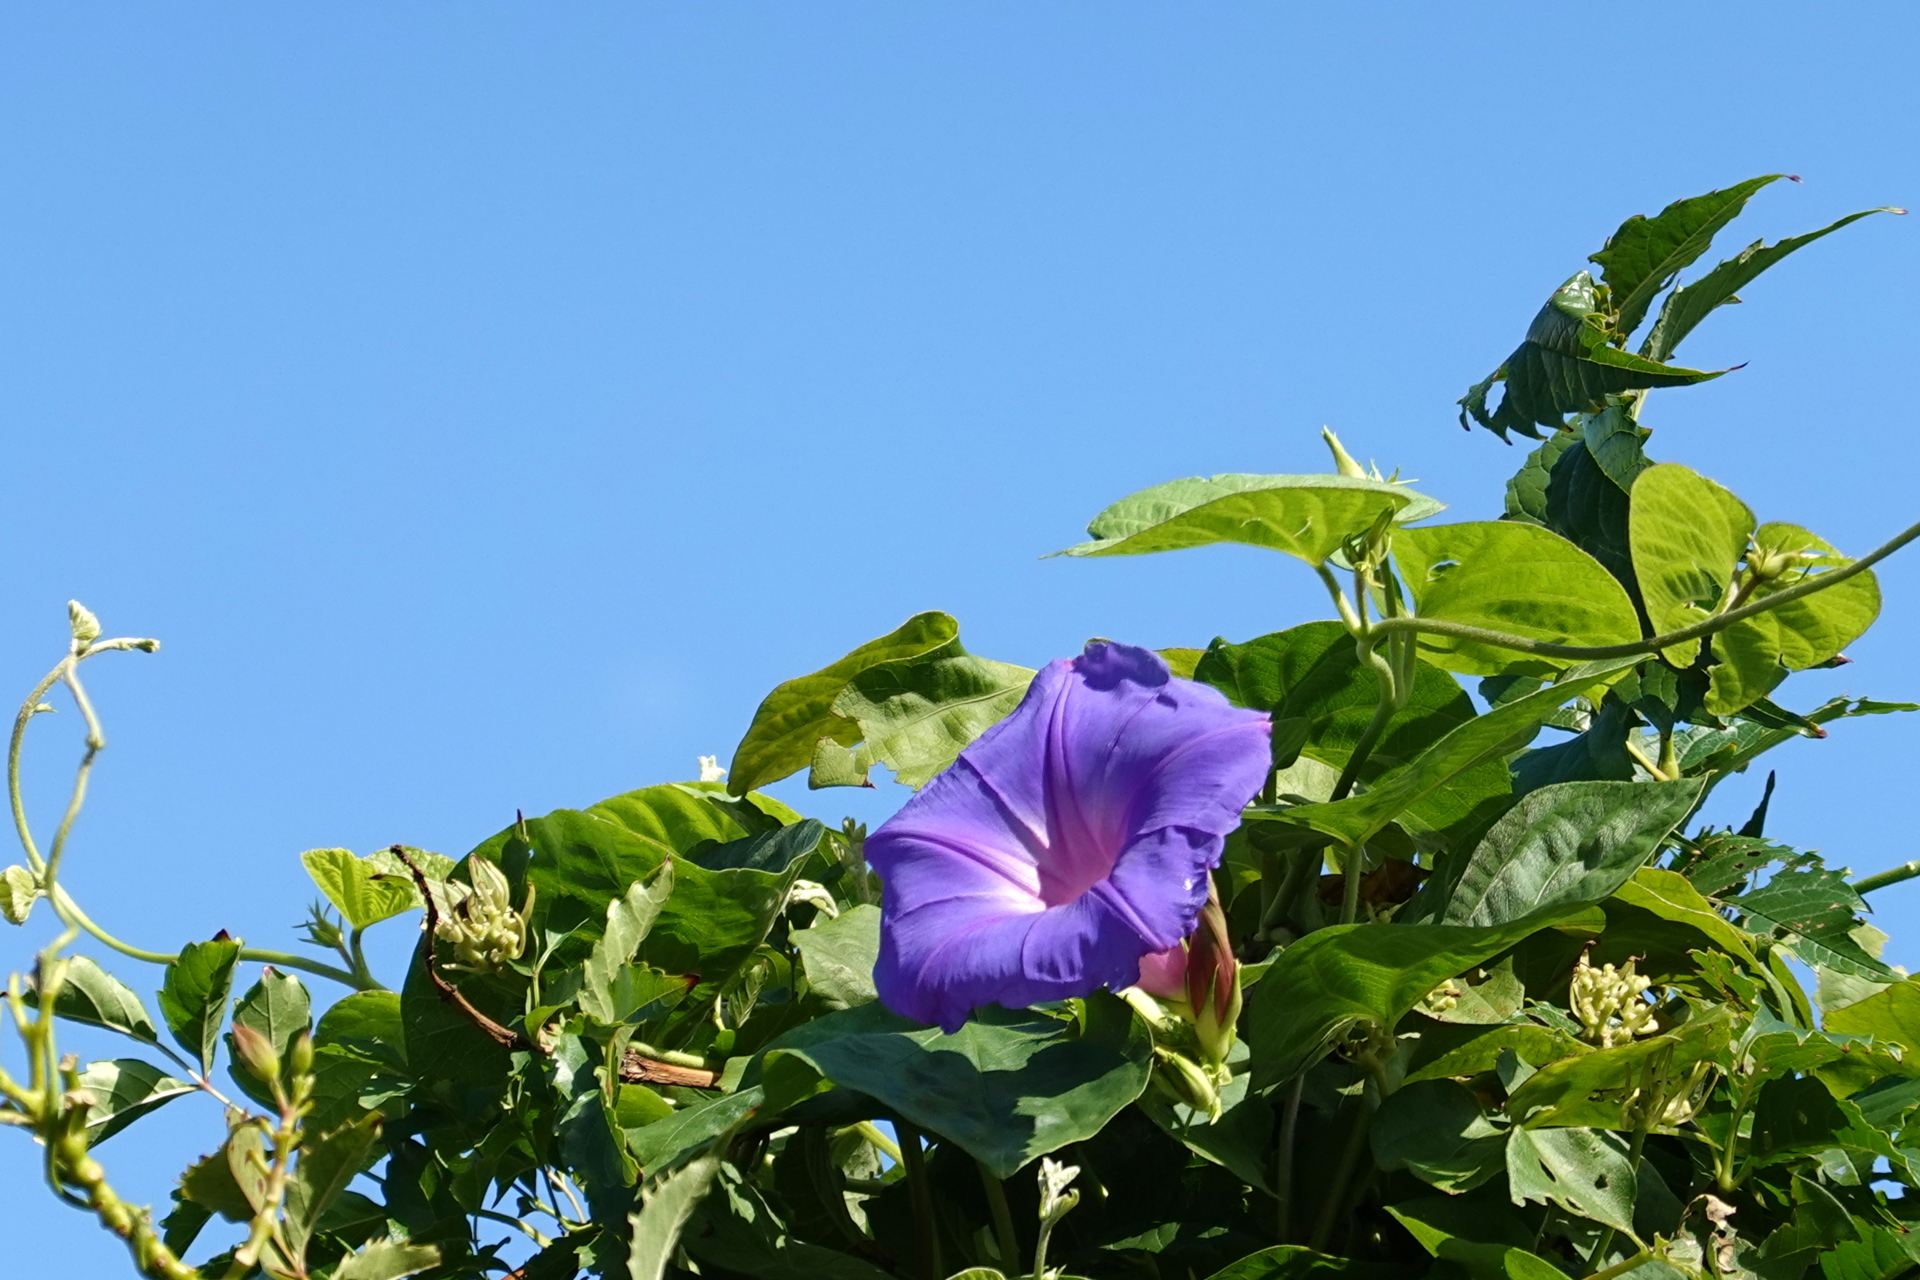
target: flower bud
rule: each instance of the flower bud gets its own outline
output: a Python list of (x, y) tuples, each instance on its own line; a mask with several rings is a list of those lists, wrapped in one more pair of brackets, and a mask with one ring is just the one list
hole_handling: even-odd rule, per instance
[(311, 1074), (314, 1063), (314, 1049), (311, 1034), (303, 1031), (295, 1039), (290, 1047), (288, 1057), (288, 1070), (291, 1075), (297, 1077)]
[[(499, 972), (525, 949), (527, 937), (526, 917), (531, 914), (535, 889), (530, 884), (524, 909), (516, 913), (509, 901), (510, 886), (503, 872), (490, 861), (475, 856), (468, 864), (472, 887), (441, 914), (435, 935), (453, 944), (455, 955), (446, 967), (476, 972)], [(461, 887), (450, 881), (439, 886), (451, 894)]]
[(1043, 1224), (1051, 1225), (1056, 1223), (1079, 1202), (1079, 1192), (1067, 1189), (1081, 1171), (1079, 1166), (1066, 1165), (1049, 1157), (1043, 1157), (1038, 1176), (1040, 1192), (1039, 1217)]
[(34, 904), (42, 894), (38, 881), (26, 868), (15, 865), (7, 867), (0, 875), (0, 912), (10, 924), (21, 925), (25, 923)]
[(1595, 969), (1583, 951), (1571, 980), (1568, 1005), (1582, 1026), (1584, 1038), (1605, 1048), (1651, 1033), (1657, 1029), (1654, 1008), (1640, 997), (1651, 987), (1651, 980), (1634, 972), (1634, 961), (1630, 960), (1617, 969), (1611, 962)]
[(1210, 1122), (1218, 1119), (1224, 1110), (1214, 1083), (1202, 1067), (1184, 1054), (1156, 1047), (1151, 1081), (1174, 1100), (1206, 1115)]
[(77, 601), (70, 600), (68, 605), (70, 628), (73, 643), (76, 652), (84, 649), (98, 639), (103, 631), (95, 615)]
[(1209, 897), (1188, 945), (1187, 997), (1197, 1038), (1208, 1063), (1224, 1064), (1234, 1042), (1235, 1026), (1243, 1004), (1238, 964), (1228, 934), (1225, 915), (1216, 890), (1210, 885)]
[(699, 768), (699, 781), (706, 783), (718, 782), (724, 780), (728, 770), (720, 765), (716, 756), (702, 756), (698, 758)]
[(1330, 428), (1323, 426), (1322, 431), (1323, 438), (1333, 455), (1337, 473), (1344, 477), (1364, 479), (1369, 478), (1367, 471), (1347, 453), (1340, 441)]
[(273, 1082), (279, 1080), (281, 1067), (279, 1055), (271, 1043), (262, 1033), (244, 1024), (236, 1022), (232, 1028), (232, 1046), (235, 1056), (250, 1074), (262, 1081)]

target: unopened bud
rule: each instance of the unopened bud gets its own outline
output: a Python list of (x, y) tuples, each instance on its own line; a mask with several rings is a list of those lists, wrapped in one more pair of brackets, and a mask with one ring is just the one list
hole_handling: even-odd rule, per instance
[[(523, 952), (527, 939), (527, 922), (534, 900), (534, 888), (530, 883), (524, 909), (516, 913), (509, 901), (510, 885), (505, 875), (493, 862), (474, 856), (468, 864), (472, 888), (442, 913), (436, 935), (454, 944), (455, 956), (447, 967), (477, 972), (498, 972)], [(443, 887), (451, 890), (457, 887), (450, 882)]]
[(38, 882), (28, 869), (16, 865), (7, 867), (0, 875), (0, 912), (10, 924), (21, 925), (25, 923), (34, 904), (43, 893)]
[(311, 1034), (303, 1031), (295, 1039), (289, 1049), (287, 1066), (290, 1074), (297, 1077), (310, 1074), (314, 1064), (314, 1049)]
[(1235, 1040), (1235, 1025), (1243, 1006), (1238, 963), (1234, 954), (1224, 912), (1215, 889), (1210, 885), (1209, 897), (1188, 945), (1187, 997), (1195, 1032), (1208, 1063), (1224, 1064)]
[(95, 615), (77, 601), (70, 600), (68, 606), (71, 636), (76, 652), (92, 644), (101, 634), (101, 627)]
[(235, 1056), (249, 1073), (262, 1081), (271, 1082), (279, 1079), (281, 1067), (280, 1058), (270, 1041), (261, 1033), (249, 1026), (236, 1022), (232, 1029), (232, 1046)]
[(699, 781), (706, 783), (718, 782), (724, 780), (728, 770), (720, 765), (716, 756), (702, 756), (698, 758), (699, 770)]
[(1202, 1067), (1184, 1054), (1171, 1050), (1155, 1047), (1152, 1082), (1175, 1100), (1207, 1115), (1210, 1122), (1221, 1117), (1223, 1106), (1214, 1083)]
[(1079, 1166), (1067, 1165), (1044, 1156), (1038, 1175), (1040, 1194), (1039, 1216), (1043, 1224), (1055, 1224), (1078, 1204), (1079, 1193), (1068, 1188), (1081, 1171)]
[(1344, 477), (1364, 479), (1369, 478), (1368, 473), (1345, 449), (1338, 438), (1329, 427), (1322, 426), (1322, 437), (1333, 455), (1337, 473)]

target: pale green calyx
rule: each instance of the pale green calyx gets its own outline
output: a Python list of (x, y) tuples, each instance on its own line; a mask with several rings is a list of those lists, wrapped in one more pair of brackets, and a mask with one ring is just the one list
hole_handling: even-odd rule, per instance
[[(527, 919), (534, 901), (534, 887), (529, 883), (525, 905), (516, 912), (509, 901), (510, 886), (503, 872), (493, 863), (477, 856), (469, 862), (469, 873), (473, 883), (471, 890), (454, 900), (438, 922), (437, 937), (454, 945), (454, 957), (444, 967), (484, 973), (501, 971), (525, 949), (527, 938)], [(459, 886), (449, 881), (445, 887), (456, 892)]]

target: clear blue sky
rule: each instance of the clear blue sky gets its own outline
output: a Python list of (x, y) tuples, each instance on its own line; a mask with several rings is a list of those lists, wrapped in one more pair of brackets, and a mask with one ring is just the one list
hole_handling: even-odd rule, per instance
[[(165, 651), (98, 662), (92, 683), (111, 735), (67, 879), (103, 923), (156, 948), (228, 930), (283, 947), (311, 894), (294, 856), (309, 846), (412, 843), (458, 854), (512, 818), (692, 774), (696, 755), (729, 753), (764, 691), (929, 607), (955, 612), (975, 653), (1034, 666), (1098, 634), (1161, 646), (1246, 637), (1321, 615), (1319, 589), (1295, 562), (1235, 548), (1106, 563), (1048, 560), (1107, 500), (1176, 475), (1322, 469), (1321, 424), (1472, 518), (1492, 516), (1521, 451), (1454, 426), (1452, 401), (1510, 350), (1541, 301), (1625, 215), (1765, 171), (1802, 173), (1760, 197), (1747, 236), (1799, 232), (1868, 205), (1919, 203), (1911, 6), (922, 4), (519, 4), (6, 4), (0, 14), (0, 393), (5, 419), (0, 674), (22, 693), (59, 654), (69, 595)], [(1690, 361), (1748, 368), (1710, 386), (1654, 396), (1655, 456), (1701, 466), (1756, 507), (1860, 551), (1920, 516), (1910, 401), (1920, 222), (1875, 218), (1791, 260), (1688, 344)], [(1920, 717), (1856, 723), (1784, 751), (1773, 833), (1867, 872), (1920, 854), (1908, 832)], [(125, 1275), (124, 1253), (38, 1188), (26, 1141), (0, 1133), (0, 1216), (10, 1277)], [(1787, 699), (1804, 707), (1837, 690), (1920, 700), (1920, 552), (1883, 571), (1888, 609), (1850, 668), (1796, 680)], [(216, 1110), (192, 1100), (102, 1151), (129, 1194), (164, 1203), (172, 1170), (218, 1140)], [(32, 792), (44, 823), (79, 745), (70, 715), (35, 725)], [(1882, 902), (1897, 961), (1920, 965), (1920, 889)], [(850, 792), (785, 794), (830, 819)], [(23, 964), (39, 928), (9, 935), (9, 966)], [(869, 817), (896, 799), (852, 796)], [(145, 992), (159, 977), (114, 965)], [(1743, 809), (1758, 778), (1726, 788)]]

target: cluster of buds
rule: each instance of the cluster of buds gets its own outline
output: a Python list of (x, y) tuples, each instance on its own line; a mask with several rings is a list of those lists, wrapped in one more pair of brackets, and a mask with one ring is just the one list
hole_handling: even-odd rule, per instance
[(1142, 958), (1139, 984), (1126, 997), (1156, 1031), (1154, 1084), (1176, 1099), (1216, 1119), (1222, 1110), (1216, 1089), (1230, 1078), (1225, 1064), (1235, 1041), (1235, 1026), (1242, 1007), (1239, 966), (1233, 952), (1225, 914), (1213, 887), (1191, 937), (1169, 950)]
[(1415, 1007), (1417, 1011), (1435, 1016), (1449, 1012), (1457, 1005), (1466, 992), (1454, 979), (1444, 981), (1427, 994)]
[(1650, 979), (1635, 973), (1633, 959), (1616, 969), (1611, 963), (1595, 968), (1584, 951), (1571, 979), (1570, 1006), (1588, 1041), (1605, 1049), (1657, 1031), (1654, 1008), (1642, 998), (1651, 985)]
[[(510, 886), (503, 872), (489, 860), (475, 856), (468, 865), (473, 887), (441, 913), (435, 936), (453, 945), (454, 957), (444, 967), (479, 973), (499, 972), (520, 955), (527, 943), (527, 921), (534, 903), (534, 887), (529, 883), (525, 905), (516, 912), (509, 901)], [(459, 888), (449, 881), (444, 887), (451, 891)]]

